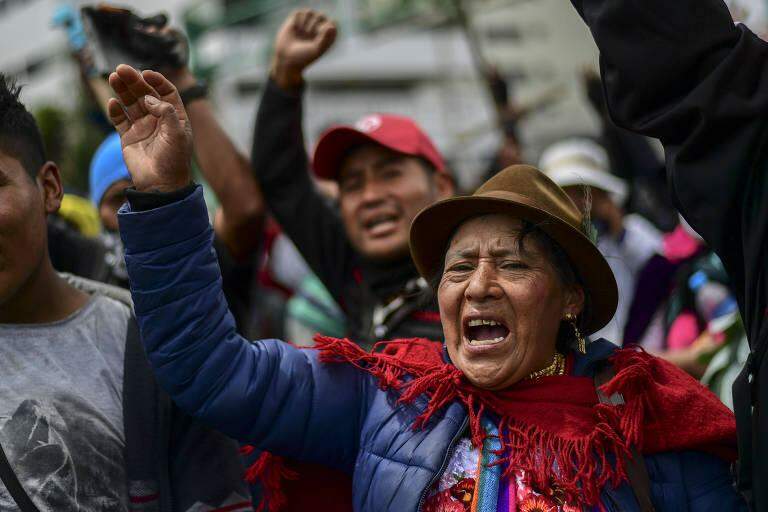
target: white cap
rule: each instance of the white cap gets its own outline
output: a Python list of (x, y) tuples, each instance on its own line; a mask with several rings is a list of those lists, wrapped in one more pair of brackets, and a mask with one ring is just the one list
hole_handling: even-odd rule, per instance
[(561, 187), (578, 186), (589, 186), (607, 192), (616, 204), (622, 205), (627, 198), (628, 192), (626, 182), (610, 173), (607, 153), (599, 144), (587, 138), (572, 138), (563, 140), (551, 145), (542, 153), (539, 163), (539, 169)]

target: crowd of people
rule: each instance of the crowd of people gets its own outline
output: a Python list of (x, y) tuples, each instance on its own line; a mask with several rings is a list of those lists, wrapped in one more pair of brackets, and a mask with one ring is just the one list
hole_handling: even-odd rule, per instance
[[(497, 94), (502, 144), (482, 186), (462, 192), (448, 161), (414, 118), (388, 113), (368, 113), (352, 124), (330, 126), (309, 154), (302, 130), (306, 69), (333, 48), (338, 26), (322, 12), (304, 8), (289, 15), (275, 37), (271, 66), (257, 112), (250, 156), (242, 154), (219, 124), (206, 87), (183, 62), (148, 71), (121, 64), (105, 78), (94, 79), (82, 54), (83, 84), (114, 127), (93, 155), (86, 199), (65, 194), (59, 169), (47, 157), (39, 130), (12, 77), (0, 75), (0, 392), (0, 508), (7, 510), (297, 511), (314, 509), (454, 512), (768, 510), (768, 421), (761, 410), (768, 381), (765, 372), (768, 214), (763, 125), (768, 46), (743, 26), (735, 26), (722, 0), (571, 0), (601, 50), (601, 76), (584, 73), (584, 92), (602, 126), (596, 137), (572, 134), (550, 144), (533, 163), (519, 135), (520, 116), (507, 94)], [(137, 27), (134, 37), (183, 37), (155, 20)], [(196, 174), (206, 181), (220, 206), (210, 213)], [(647, 136), (661, 140), (666, 158), (660, 158)], [(496, 69), (490, 82), (504, 85)]]

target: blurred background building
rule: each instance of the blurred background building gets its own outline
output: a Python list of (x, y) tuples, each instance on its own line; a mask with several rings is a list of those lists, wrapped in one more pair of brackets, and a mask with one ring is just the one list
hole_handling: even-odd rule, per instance
[[(567, 0), (273, 0), (136, 0), (124, 4), (147, 16), (160, 10), (170, 13), (173, 24), (183, 26), (192, 41), (194, 69), (208, 77), (223, 125), (243, 148), (250, 146), (253, 118), (268, 69), (272, 37), (289, 10), (306, 5), (326, 10), (340, 23), (339, 39), (333, 51), (309, 71), (305, 128), (310, 146), (324, 128), (334, 122), (351, 122), (366, 112), (383, 111), (407, 114), (417, 119), (434, 138), (457, 172), (461, 184), (469, 188), (479, 181), (501, 139), (494, 102), (479, 70), (492, 65), (508, 83), (514, 105), (538, 106), (518, 124), (526, 160), (535, 162), (541, 147), (561, 135), (594, 133), (599, 128), (582, 91), (580, 72), (585, 68), (597, 69), (597, 51), (584, 25)], [(60, 142), (60, 158), (73, 160), (68, 175), (75, 185), (82, 185), (78, 177), (96, 135), (79, 134), (76, 118), (82, 107), (77, 68), (69, 53), (65, 32), (51, 23), (57, 7), (65, 3), (75, 7), (87, 3), (56, 0), (0, 0), (0, 71), (15, 75), (25, 87), (24, 100), (40, 115), (44, 131), (62, 133), (46, 126), (67, 125), (70, 140)], [(736, 0), (743, 18), (764, 19), (764, 0)], [(49, 145), (58, 143), (48, 137)]]
[[(478, 71), (477, 52), (511, 82), (515, 102), (524, 104), (552, 92), (553, 101), (520, 124), (522, 138), (533, 153), (546, 140), (566, 132), (588, 133), (597, 128), (580, 91), (578, 71), (583, 66), (596, 66), (596, 51), (590, 37), (568, 2), (561, 0), (463, 0), (471, 33), (455, 19), (455, 0), (332, 0), (296, 2), (285, 0), (137, 0), (128, 5), (144, 15), (166, 10), (175, 24), (183, 26), (192, 40), (195, 69), (208, 76), (224, 126), (244, 149), (250, 144), (254, 114), (268, 69), (272, 38), (282, 20), (294, 8), (308, 5), (326, 10), (340, 23), (340, 36), (332, 52), (309, 71), (305, 130), (312, 145), (323, 128), (334, 122), (351, 122), (366, 112), (383, 111), (412, 115), (425, 127), (451, 162), (464, 186), (472, 186), (484, 171), (499, 140), (493, 100)], [(69, 53), (65, 31), (53, 27), (52, 18), (61, 0), (0, 0), (0, 71), (15, 75), (25, 87), (24, 100), (35, 110), (52, 107), (66, 112), (78, 108), (78, 71)], [(75, 7), (88, 2), (69, 2)]]

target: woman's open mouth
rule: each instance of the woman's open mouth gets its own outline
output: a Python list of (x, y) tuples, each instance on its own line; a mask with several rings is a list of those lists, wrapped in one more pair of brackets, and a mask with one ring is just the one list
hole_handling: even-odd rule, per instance
[(476, 318), (465, 320), (464, 331), (464, 336), (469, 345), (476, 346), (481, 346), (498, 344), (505, 340), (510, 331), (504, 324), (494, 319)]

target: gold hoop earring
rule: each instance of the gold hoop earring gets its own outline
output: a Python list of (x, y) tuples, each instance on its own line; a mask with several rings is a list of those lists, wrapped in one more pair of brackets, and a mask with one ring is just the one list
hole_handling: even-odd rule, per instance
[(576, 314), (570, 313), (565, 314), (565, 320), (569, 322), (574, 332), (574, 336), (577, 342), (577, 350), (582, 354), (586, 354), (586, 342), (585, 338), (579, 329), (576, 322), (577, 318)]

